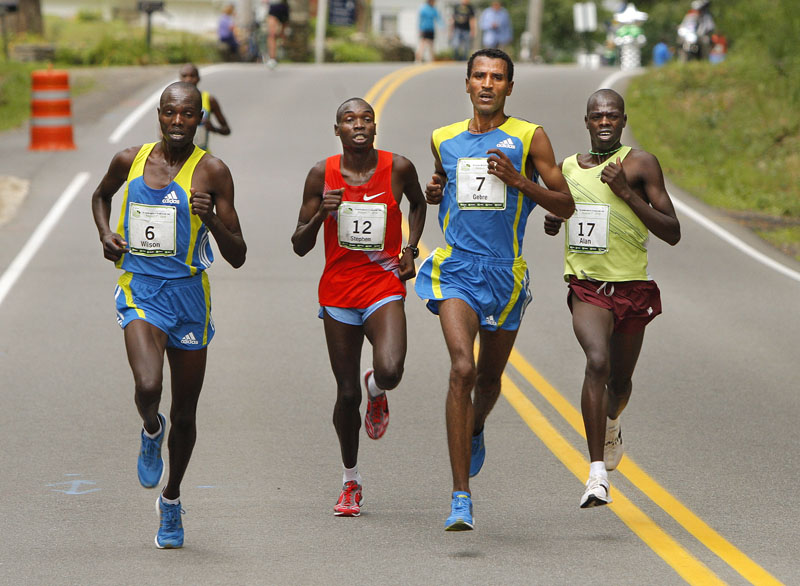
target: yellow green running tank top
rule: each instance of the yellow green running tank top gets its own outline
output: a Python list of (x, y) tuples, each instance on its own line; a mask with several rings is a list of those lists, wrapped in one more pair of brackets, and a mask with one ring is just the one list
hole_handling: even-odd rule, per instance
[(570, 274), (582, 279), (615, 282), (649, 280), (647, 247), (649, 239), (649, 232), (641, 220), (624, 201), (614, 194), (608, 185), (600, 180), (602, 170), (611, 162), (625, 159), (632, 147), (625, 146), (616, 154), (601, 164), (587, 169), (582, 168), (577, 161), (577, 154), (564, 159), (562, 169), (576, 205), (575, 213), (566, 221), (564, 278), (568, 281)]

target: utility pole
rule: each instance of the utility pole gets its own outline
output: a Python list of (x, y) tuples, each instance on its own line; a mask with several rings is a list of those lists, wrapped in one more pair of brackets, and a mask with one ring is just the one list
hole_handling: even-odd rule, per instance
[(529, 0), (528, 25), (527, 30), (530, 35), (530, 56), (532, 61), (537, 62), (540, 60), (540, 53), (543, 9), (544, 0)]
[(318, 0), (317, 5), (316, 25), (315, 34), (315, 62), (319, 64), (324, 62), (324, 52), (326, 37), (326, 28), (328, 21), (328, 0)]

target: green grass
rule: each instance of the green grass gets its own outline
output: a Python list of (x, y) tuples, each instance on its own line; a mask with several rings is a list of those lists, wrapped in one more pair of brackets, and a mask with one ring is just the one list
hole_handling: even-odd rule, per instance
[(732, 58), (719, 65), (704, 63), (675, 64), (648, 72), (632, 81), (626, 95), (626, 103), (630, 124), (637, 142), (658, 157), (666, 175), (679, 186), (711, 205), (734, 212), (750, 211), (775, 217), (775, 229), (762, 229), (764, 238), (794, 255), (800, 255), (800, 180), (800, 125), (797, 75), (779, 73), (767, 63), (745, 58)]
[[(200, 63), (215, 61), (219, 56), (214, 39), (208, 39), (189, 34), (155, 28), (152, 32), (151, 48), (148, 52), (145, 40), (145, 30), (141, 27), (132, 27), (121, 21), (106, 22), (87, 14), (75, 19), (45, 17), (45, 36), (19, 35), (12, 38), (10, 44), (12, 48), (18, 44), (52, 44), (55, 48), (54, 66), (59, 68), (83, 66), (134, 65), (181, 63), (190, 61)], [(17, 127), (30, 117), (30, 72), (45, 67), (45, 63), (22, 63), (11, 61), (0, 61), (0, 131)], [(91, 80), (85, 79), (70, 86), (74, 96), (91, 91), (93, 84)]]
[(0, 63), (0, 131), (7, 130), (18, 126), (30, 117), (31, 71), (41, 68), (41, 65), (16, 63)]

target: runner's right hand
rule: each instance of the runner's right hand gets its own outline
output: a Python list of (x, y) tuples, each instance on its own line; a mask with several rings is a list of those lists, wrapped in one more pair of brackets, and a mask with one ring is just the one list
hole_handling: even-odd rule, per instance
[(104, 256), (106, 259), (115, 262), (121, 258), (122, 254), (129, 251), (128, 244), (118, 233), (109, 233), (103, 237), (101, 241), (103, 246)]
[(560, 230), (561, 225), (564, 221), (563, 219), (557, 216), (549, 213), (545, 215), (544, 224), (544, 230), (546, 234), (553, 236), (558, 234)]
[(433, 205), (437, 205), (442, 201), (443, 195), (443, 186), (442, 179), (438, 174), (434, 174), (431, 181), (426, 184), (425, 195), (427, 203)]
[(336, 211), (341, 203), (344, 190), (344, 188), (340, 188), (338, 189), (330, 190), (323, 193), (322, 200), (320, 205), (319, 212), (324, 219), (331, 212)]

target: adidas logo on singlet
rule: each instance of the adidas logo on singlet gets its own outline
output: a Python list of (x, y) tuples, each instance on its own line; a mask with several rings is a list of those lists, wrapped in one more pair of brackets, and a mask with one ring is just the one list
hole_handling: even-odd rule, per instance
[(173, 190), (164, 196), (161, 203), (170, 204), (178, 204), (181, 202), (177, 196), (176, 192)]
[(181, 341), (182, 344), (192, 345), (196, 345), (199, 343), (195, 336), (193, 332), (190, 332), (182, 338)]
[(511, 138), (506, 138), (499, 143), (495, 146), (501, 148), (516, 149), (516, 147)]

